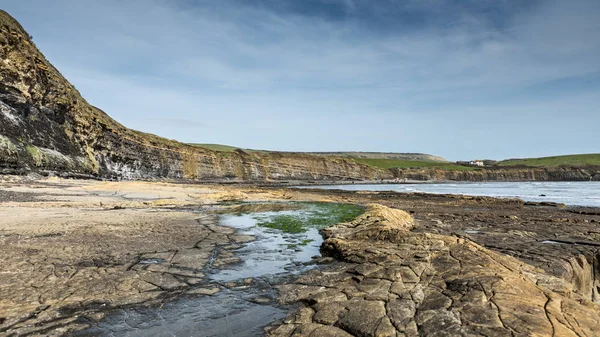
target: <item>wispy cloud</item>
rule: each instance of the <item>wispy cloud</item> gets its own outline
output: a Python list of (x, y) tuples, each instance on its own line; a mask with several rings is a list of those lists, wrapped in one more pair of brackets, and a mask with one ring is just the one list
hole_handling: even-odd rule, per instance
[[(87, 99), (128, 126), (189, 142), (222, 142), (246, 147), (297, 150), (339, 150), (426, 151), (456, 159), (475, 157), (505, 157), (550, 154), (563, 151), (600, 151), (592, 138), (591, 125), (600, 125), (600, 26), (597, 22), (600, 4), (593, 0), (564, 1), (556, 0), (528, 2), (512, 1), (402, 1), (330, 0), (290, 1), (202, 1), (198, 2), (147, 0), (87, 2), (60, 0), (51, 3), (35, 0), (25, 3), (0, 0), (0, 4), (24, 24), (42, 51), (76, 85)], [(156, 123), (161, 117), (188, 122), (183, 129), (172, 123)], [(549, 137), (549, 129), (554, 131), (567, 129), (569, 137)], [(569, 120), (584, 121), (575, 131), (563, 125)]]

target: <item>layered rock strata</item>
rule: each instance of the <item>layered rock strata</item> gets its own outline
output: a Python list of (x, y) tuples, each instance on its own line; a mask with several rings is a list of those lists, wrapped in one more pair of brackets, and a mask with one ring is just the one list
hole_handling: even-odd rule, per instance
[(409, 232), (415, 223), (408, 213), (381, 206), (372, 206), (368, 212), (351, 223), (338, 225), (324, 231), (323, 252), (344, 262), (302, 276), (293, 284), (280, 286), (281, 300), (285, 303), (300, 303), (301, 307), (280, 324), (267, 329), (267, 336), (494, 336), (595, 336), (600, 325), (600, 306), (584, 299), (572, 291), (572, 284), (511, 257), (491, 251), (468, 240), (444, 235)]
[(594, 166), (586, 166), (584, 167), (553, 167), (543, 168), (521, 167), (499, 168), (484, 168), (473, 170), (455, 170), (433, 169), (390, 169), (396, 179), (403, 179), (425, 181), (528, 181), (600, 181), (600, 167)]

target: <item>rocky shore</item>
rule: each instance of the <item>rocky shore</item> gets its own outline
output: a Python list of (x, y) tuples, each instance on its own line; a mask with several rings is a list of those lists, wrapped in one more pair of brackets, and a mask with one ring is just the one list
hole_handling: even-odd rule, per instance
[[(272, 187), (126, 182), (105, 182), (57, 179), (29, 180), (25, 177), (3, 176), (0, 192), (0, 257), (3, 266), (0, 287), (0, 335), (61, 335), (88, 328), (116, 309), (167, 304), (182, 296), (209, 298), (229, 289), (254, 289), (248, 303), (293, 311), (285, 320), (272, 322), (266, 333), (271, 336), (446, 336), (462, 335), (503, 336), (594, 336), (600, 324), (598, 249), (600, 245), (600, 210), (592, 208), (570, 208), (559, 205), (487, 198), (443, 195), (286, 189)], [(281, 202), (309, 201), (336, 202), (363, 205), (368, 211), (354, 220), (323, 230), (322, 258), (307, 274), (270, 283), (252, 279), (216, 284), (207, 275), (211, 270), (240, 262), (239, 248), (254, 239), (218, 223), (216, 209), (234, 209), (238, 212), (278, 210), (267, 204), (272, 201), (284, 209)]]
[[(180, 209), (186, 206), (208, 204), (224, 199), (236, 198), (236, 194), (200, 187), (181, 187), (159, 184), (116, 184), (87, 181), (63, 181), (56, 179), (41, 181), (23, 181), (23, 177), (10, 177), (9, 181), (3, 180), (0, 204), (0, 260), (2, 264), (0, 283), (0, 335), (59, 335), (66, 331), (86, 327), (89, 319), (94, 319), (96, 313), (126, 305), (145, 302), (169, 295), (189, 291), (212, 293), (201, 286), (204, 279), (203, 267), (210, 261), (215, 264), (231, 262), (232, 254), (225, 253), (215, 256), (215, 246), (243, 242), (249, 238), (235, 235), (233, 229), (217, 226), (215, 214), (196, 214)], [(168, 261), (168, 264), (154, 264), (158, 259)]]
[(324, 270), (311, 272), (301, 277), (293, 284), (280, 286), (281, 301), (302, 303), (302, 307), (287, 317), (281, 325), (267, 329), (267, 336), (451, 336), (593, 336), (600, 325), (600, 306), (583, 298), (573, 291), (573, 285), (562, 279), (548, 275), (542, 270), (511, 257), (491, 251), (469, 240), (445, 235), (410, 232), (416, 223), (408, 213), (374, 204), (367, 213), (350, 223), (338, 225), (323, 231), (326, 240), (323, 245), (323, 252), (343, 262)]

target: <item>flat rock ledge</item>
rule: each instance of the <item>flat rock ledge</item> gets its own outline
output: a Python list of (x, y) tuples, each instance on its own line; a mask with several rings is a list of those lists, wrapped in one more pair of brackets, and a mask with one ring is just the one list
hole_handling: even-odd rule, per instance
[(350, 223), (336, 225), (323, 231), (326, 240), (322, 247), (323, 254), (335, 257), (341, 261), (321, 270), (314, 270), (302, 276), (294, 283), (279, 286), (281, 303), (298, 304), (299, 308), (283, 321), (266, 329), (266, 335), (271, 337), (308, 336), (320, 337), (335, 336), (546, 336), (598, 336), (600, 332), (600, 306), (581, 297), (573, 291), (572, 284), (509, 256), (493, 252), (468, 240), (450, 236), (410, 232), (415, 222), (407, 212), (372, 204), (366, 213)]

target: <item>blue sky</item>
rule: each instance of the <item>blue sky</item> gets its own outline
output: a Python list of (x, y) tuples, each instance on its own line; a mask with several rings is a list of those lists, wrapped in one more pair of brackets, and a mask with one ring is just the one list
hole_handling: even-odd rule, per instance
[(301, 151), (359, 150), (432, 153), (449, 159), (502, 158), (600, 152), (600, 0), (511, 1), (507, 0), (255, 0), (127, 0), (82, 1), (78, 0), (0, 0), (0, 6), (20, 21), (45, 56), (71, 81), (88, 101), (128, 127), (186, 142), (227, 144), (250, 148)]

